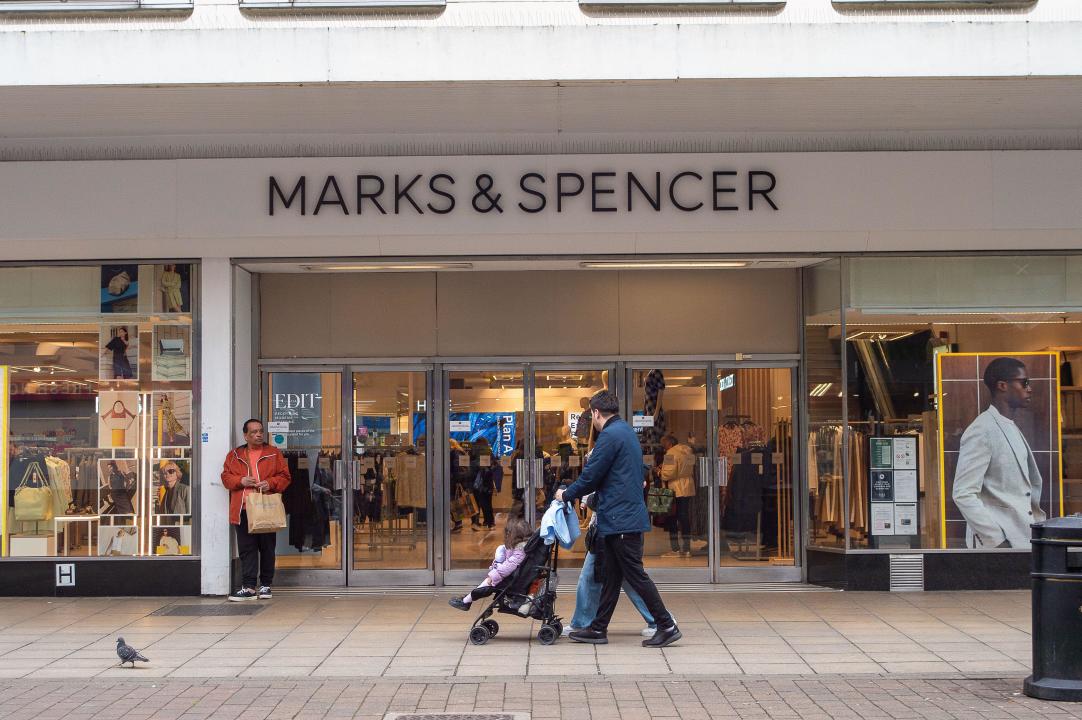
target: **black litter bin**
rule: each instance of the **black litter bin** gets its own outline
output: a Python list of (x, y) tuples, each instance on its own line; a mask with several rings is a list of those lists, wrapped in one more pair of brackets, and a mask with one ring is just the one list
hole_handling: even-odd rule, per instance
[(1024, 693), (1029, 696), (1052, 701), (1082, 701), (1082, 515), (1053, 519), (1032, 525), (1032, 652), (1033, 674), (1024, 681)]

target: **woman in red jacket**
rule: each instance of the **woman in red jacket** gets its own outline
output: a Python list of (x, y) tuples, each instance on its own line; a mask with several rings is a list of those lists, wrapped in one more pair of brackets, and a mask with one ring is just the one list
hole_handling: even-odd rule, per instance
[(242, 584), (240, 589), (229, 596), (230, 601), (243, 601), (257, 599), (270, 599), (275, 566), (275, 533), (249, 534), (245, 504), (245, 497), (252, 492), (281, 493), (290, 485), (291, 479), (286, 461), (278, 449), (264, 443), (264, 425), (259, 419), (249, 419), (242, 425), (246, 443), (227, 453), (221, 477), (223, 484), (230, 492), (230, 523), (234, 526), (242, 569)]

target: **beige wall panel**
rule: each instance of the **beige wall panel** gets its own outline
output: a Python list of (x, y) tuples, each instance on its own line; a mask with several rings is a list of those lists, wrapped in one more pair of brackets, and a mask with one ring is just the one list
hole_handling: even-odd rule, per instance
[(301, 274), (262, 274), (260, 278), (260, 352), (262, 357), (312, 357), (327, 353), (331, 345), (332, 314), (328, 311), (331, 304), (331, 286), (325, 275)]
[(330, 311), (339, 324), (332, 334), (330, 356), (363, 358), (429, 356), (436, 352), (436, 277), (434, 273), (361, 273), (329, 276), (332, 289)]
[(620, 314), (620, 353), (627, 355), (658, 354), (671, 355), (744, 352), (749, 353), (794, 353), (798, 351), (798, 275), (796, 270), (732, 270), (728, 271), (625, 271), (620, 273), (619, 290)]
[(439, 352), (440, 356), (577, 355), (598, 355), (617, 354), (619, 346), (617, 273), (568, 271), (441, 273), (438, 278), (438, 298)]

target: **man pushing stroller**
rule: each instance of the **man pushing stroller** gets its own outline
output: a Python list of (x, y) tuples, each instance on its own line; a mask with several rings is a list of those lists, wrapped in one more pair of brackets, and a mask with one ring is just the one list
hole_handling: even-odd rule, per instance
[(598, 536), (602, 544), (605, 569), (599, 607), (595, 618), (588, 628), (571, 632), (568, 636), (572, 641), (596, 644), (607, 644), (607, 628), (619, 599), (621, 586), (625, 580), (643, 599), (657, 624), (657, 631), (651, 638), (641, 641), (644, 647), (663, 648), (679, 640), (682, 635), (664, 604), (656, 587), (643, 568), (643, 535), (652, 528), (643, 494), (644, 469), (639, 441), (631, 427), (618, 416), (618, 400), (612, 391), (603, 390), (592, 396), (589, 405), (592, 424), (599, 435), (590, 459), (577, 481), (564, 490), (557, 491), (555, 499), (569, 503), (592, 492), (598, 492)]

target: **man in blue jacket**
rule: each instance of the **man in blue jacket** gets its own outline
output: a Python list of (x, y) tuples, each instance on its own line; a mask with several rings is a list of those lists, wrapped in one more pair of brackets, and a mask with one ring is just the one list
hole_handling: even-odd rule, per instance
[(556, 495), (557, 499), (569, 502), (597, 491), (598, 535), (602, 542), (605, 573), (597, 615), (589, 628), (572, 632), (567, 636), (574, 641), (596, 644), (607, 644), (607, 628), (619, 599), (621, 585), (625, 580), (644, 600), (657, 625), (657, 633), (641, 643), (645, 647), (665, 647), (679, 640), (682, 636), (643, 565), (643, 535), (652, 528), (643, 494), (644, 471), (640, 443), (632, 428), (618, 416), (618, 402), (614, 393), (604, 390), (592, 396), (589, 404), (592, 423), (599, 434), (590, 458), (578, 480)]

